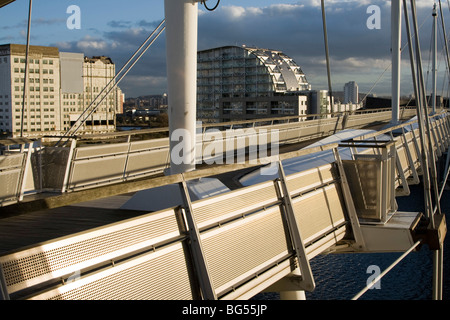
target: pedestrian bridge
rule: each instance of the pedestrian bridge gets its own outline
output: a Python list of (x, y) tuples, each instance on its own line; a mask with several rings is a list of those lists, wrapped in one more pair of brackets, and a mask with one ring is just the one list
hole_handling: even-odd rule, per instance
[[(202, 168), (182, 174), (111, 184), (76, 191), (77, 184), (65, 183), (67, 204), (73, 202), (76, 194), (87, 197), (82, 200), (103, 199), (107, 202), (113, 197), (124, 193), (175, 184), (182, 200), (179, 205), (20, 248), (4, 253), (0, 256), (1, 294), (4, 299), (247, 299), (262, 291), (313, 291), (316, 283), (308, 261), (320, 254), (327, 252), (404, 252), (417, 247), (418, 243), (427, 244), (433, 251), (439, 248), (446, 234), (445, 218), (438, 214), (428, 217), (420, 212), (397, 212), (395, 196), (409, 196), (409, 185), (419, 183), (422, 172), (422, 154), (423, 146), (416, 122), (412, 120), (403, 124), (348, 140), (319, 145), (258, 160), (257, 164), (234, 164)], [(259, 170), (269, 162), (276, 173), (263, 181), (200, 199), (192, 199), (187, 183), (232, 172)], [(448, 154), (450, 139), (450, 121), (447, 111), (430, 118), (429, 142), (437, 159)], [(69, 150), (73, 177), (84, 150), (76, 150), (73, 145)], [(123, 158), (129, 157), (133, 144), (128, 142)], [(295, 163), (309, 164), (295, 173)], [(110, 166), (115, 162), (105, 155), (104, 160)], [(286, 139), (296, 139), (301, 135), (297, 132)], [(334, 133), (336, 122), (326, 131)], [(95, 168), (88, 172), (95, 177)]]
[[(159, 128), (127, 132), (71, 137), (64, 147), (47, 144), (42, 148), (42, 141), (58, 141), (50, 137), (6, 140), (1, 142), (8, 149), (4, 155), (0, 155), (0, 178), (9, 183), (0, 185), (0, 207), (23, 201), (24, 196), (35, 193), (64, 193), (89, 189), (154, 176), (162, 173), (170, 164), (168, 138), (149, 139), (144, 134), (167, 133)], [(239, 148), (248, 149), (253, 141), (252, 137), (258, 137), (270, 144), (273, 132), (277, 132), (277, 142), (281, 146), (325, 137), (345, 129), (360, 128), (388, 123), (392, 114), (389, 109), (379, 109), (375, 110), (365, 110), (349, 113), (338, 113), (331, 115), (314, 115), (265, 119), (215, 124), (203, 124), (203, 132), (199, 132), (198, 147), (204, 162), (212, 159), (214, 154), (204, 157), (205, 150), (214, 138), (207, 133), (215, 129), (226, 130), (234, 133), (232, 144), (236, 154)], [(413, 117), (415, 113), (414, 108), (403, 108), (401, 114), (403, 120)], [(8, 145), (21, 143), (21, 150), (11, 150)], [(228, 137), (224, 136), (221, 141), (213, 142), (225, 144)], [(239, 139), (244, 139), (245, 145), (239, 146)], [(103, 143), (108, 140), (116, 142)]]

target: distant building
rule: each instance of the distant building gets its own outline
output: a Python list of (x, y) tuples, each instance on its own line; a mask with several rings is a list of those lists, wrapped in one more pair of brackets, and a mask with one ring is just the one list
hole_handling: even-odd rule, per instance
[[(39, 133), (58, 132), (63, 131), (63, 116), (60, 104), (60, 64), (58, 48), (50, 47), (30, 46), (28, 69), (28, 79), (27, 83), (28, 91), (26, 97), (26, 107), (23, 114), (23, 135), (31, 135)], [(25, 45), (8, 44), (0, 46), (0, 130), (16, 136), (20, 135), (22, 123), (22, 113), (25, 67), (25, 53), (26, 49)]]
[[(27, 90), (23, 120), (23, 136), (46, 134), (58, 134), (66, 132), (115, 75), (115, 67), (111, 59), (103, 56), (99, 57), (87, 58), (81, 53), (73, 53), (61, 52), (55, 47), (30, 46), (29, 56)], [(20, 135), (22, 120), (22, 112), (24, 85), (26, 47), (23, 45), (8, 44), (0, 46), (0, 131), (10, 132), (14, 136)], [(117, 87), (109, 93), (84, 125), (77, 133), (115, 131), (115, 114), (121, 110), (124, 98), (121, 90)]]
[(344, 104), (353, 103), (353, 104), (357, 104), (359, 101), (359, 97), (358, 86), (355, 81), (350, 81), (344, 85)]
[(280, 51), (256, 48), (232, 46), (226, 46), (198, 52), (197, 77), (197, 117), (201, 120), (207, 122), (219, 122), (231, 120), (240, 120), (279, 116), (284, 115), (297, 115), (306, 114), (308, 106), (307, 97), (299, 92), (312, 89), (300, 67), (289, 57)]

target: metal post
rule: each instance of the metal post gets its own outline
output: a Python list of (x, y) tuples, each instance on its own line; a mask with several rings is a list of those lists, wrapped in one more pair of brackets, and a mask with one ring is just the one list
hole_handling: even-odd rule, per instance
[[(408, 140), (407, 140), (405, 132), (404, 127), (402, 127), (402, 136), (403, 146), (404, 146), (408, 161), (411, 172), (410, 184), (416, 184), (420, 183), (420, 180), (417, 171), (415, 167), (415, 163), (410, 150)], [(414, 132), (412, 132), (413, 138), (414, 136)]]
[[(197, 63), (197, 38), (198, 16), (198, 1), (192, 0), (165, 0), (166, 39), (166, 43), (168, 90), (168, 102), (170, 149), (171, 160), (170, 167), (170, 173), (175, 174), (195, 170), (196, 124)], [(182, 144), (182, 157), (179, 152), (180, 148), (179, 144)], [(177, 130), (179, 130), (175, 136), (174, 133)]]
[(436, 4), (434, 4), (432, 15), (433, 16), (433, 20), (432, 51), (433, 52), (432, 65), (432, 114), (436, 114), (436, 91), (437, 71), (436, 67), (437, 68), (436, 64), (437, 58), (437, 19)]
[[(430, 180), (430, 176), (428, 160), (428, 153), (426, 141), (427, 137), (425, 134), (424, 123), (424, 115), (421, 91), (419, 87), (419, 76), (420, 71), (416, 72), (416, 60), (413, 48), (411, 32), (409, 22), (408, 9), (406, 0), (403, 0), (405, 20), (408, 39), (408, 45), (411, 63), (410, 64), (414, 90), (416, 99), (416, 109), (418, 121), (421, 151), (420, 155), (421, 161), (421, 170), (423, 175), (424, 191), (425, 213), (426, 217), (432, 218), (432, 204)], [(411, 0), (411, 5), (413, 13), (413, 17), (415, 17), (415, 9), (414, 2)], [(416, 39), (418, 42), (417, 25), (418, 24), (414, 23)], [(415, 19), (412, 20), (416, 23)], [(430, 220), (434, 223), (433, 219)]]
[(330, 113), (334, 112), (333, 98), (331, 80), (330, 64), (329, 59), (329, 53), (328, 42), (327, 31), (326, 18), (324, 0), (321, 0), (322, 18), (324, 35), (325, 51), (326, 55), (327, 69), (328, 85), (330, 101)]
[(391, 104), (392, 108), (392, 116), (391, 123), (395, 125), (399, 123), (399, 112), (400, 94), (401, 54), (401, 13), (400, 0), (391, 0), (391, 39), (392, 61), (392, 100)]
[(439, 5), (441, 21), (442, 29), (444, 40), (444, 44), (446, 55), (446, 62), (448, 69), (450, 66), (450, 58), (449, 54), (447, 37), (445, 24), (443, 14), (441, 1), (439, 0)]
[(297, 258), (302, 278), (301, 285), (306, 289), (304, 290), (313, 291), (315, 287), (315, 283), (309, 261), (307, 256), (305, 247), (301, 236), (296, 217), (294, 211), (291, 199), (287, 186), (286, 178), (283, 167), (281, 161), (278, 161), (278, 167), (280, 187), (282, 195), (284, 206), (286, 219), (291, 237), (293, 247), (296, 253)]
[(183, 181), (179, 185), (184, 205), (183, 212), (190, 238), (190, 247), (191, 247), (194, 265), (196, 269), (199, 282), (202, 292), (204, 300), (218, 300), (209, 274), (206, 260), (203, 252), (200, 235), (194, 216), (188, 189), (183, 176)]
[(364, 250), (365, 246), (365, 242), (364, 239), (359, 222), (359, 220), (353, 200), (348, 182), (346, 178), (345, 170), (340, 156), (338, 148), (333, 148), (333, 152), (341, 181), (341, 185), (346, 206), (355, 241), (354, 247), (360, 250)]
[(65, 172), (63, 180), (63, 184), (61, 190), (62, 194), (66, 192), (69, 186), (69, 178), (71, 169), (73, 165), (73, 157), (74, 151), (76, 147), (76, 142), (77, 144), (76, 138), (71, 139), (71, 144), (69, 150)]
[(27, 41), (26, 45), (25, 64), (24, 86), (23, 93), (23, 99), (21, 115), (21, 123), (20, 136), (23, 137), (23, 133), (24, 115), (25, 111), (26, 103), (28, 76), (28, 66), (29, 60), (28, 62), (29, 50), (30, 34), (31, 24), (32, 4), (32, 0), (30, 0), (29, 3), (28, 25), (27, 30)]
[(22, 174), (17, 197), (18, 200), (22, 202), (23, 198), (25, 190), (27, 177), (31, 160), (31, 155), (33, 147), (33, 142), (28, 143), (28, 147), (25, 158), (22, 165), (23, 167)]
[(9, 294), (7, 288), (7, 286), (3, 272), (3, 270), (1, 264), (0, 265), (0, 301), (3, 300), (10, 300)]

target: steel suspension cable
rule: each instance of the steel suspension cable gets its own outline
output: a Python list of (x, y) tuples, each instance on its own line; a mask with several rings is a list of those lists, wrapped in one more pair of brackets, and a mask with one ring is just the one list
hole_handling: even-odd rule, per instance
[[(374, 88), (378, 83), (386, 72), (392, 65), (392, 60), (377, 79), (361, 101), (361, 102), (365, 100), (372, 91)], [(419, 27), (419, 31), (420, 30), (428, 19), (429, 18), (428, 15)], [(408, 46), (409, 42), (407, 40), (406, 43), (402, 46), (401, 51), (402, 51)], [(412, 36), (412, 39), (414, 39), (414, 36)]]
[(421, 243), (421, 241), (417, 241), (414, 245), (405, 252), (396, 260), (385, 270), (379, 275), (375, 278), (374, 277), (373, 281), (364, 288), (357, 294), (352, 298), (352, 300), (356, 300), (360, 298), (364, 293), (372, 287), (388, 273), (394, 267), (400, 262), (411, 252)]
[[(162, 27), (165, 21), (164, 19), (154, 30), (140, 46), (128, 60), (125, 64), (120, 70), (107, 84), (90, 104), (81, 114), (75, 122), (74, 124), (63, 136), (56, 144), (57, 147), (65, 137), (75, 134), (91, 114), (95, 111), (98, 106), (105, 98), (120, 82), (123, 78), (131, 69), (142, 56), (154, 42), (159, 36), (166, 27)], [(81, 120), (86, 113), (93, 105), (96, 101), (119, 76), (131, 62), (138, 54), (142, 49), (152, 38), (153, 36), (154, 38), (140, 54), (137, 58), (132, 64), (119, 79), (109, 90), (104, 96), (82, 121)], [(77, 126), (73, 132), (70, 131), (76, 126)], [(67, 140), (63, 145), (67, 144)], [(156, 32), (158, 34), (155, 36)]]
[(324, 0), (321, 0), (322, 19), (323, 25), (323, 30), (325, 49), (326, 60), (327, 70), (328, 86), (329, 92), (331, 113), (333, 113), (334, 112), (333, 101), (332, 89), (331, 76), (330, 66), (329, 55), (328, 40), (326, 19), (325, 8)]

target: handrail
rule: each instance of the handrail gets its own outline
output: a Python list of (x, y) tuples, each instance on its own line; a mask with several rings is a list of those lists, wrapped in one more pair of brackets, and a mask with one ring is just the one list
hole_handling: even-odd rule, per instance
[[(366, 113), (380, 113), (390, 111), (390, 109), (383, 109), (362, 110), (358, 110), (349, 112), (338, 112), (322, 114), (313, 114), (293, 116), (289, 116), (270, 118), (263, 118), (248, 120), (235, 121), (231, 121), (215, 123), (202, 123), (202, 129), (213, 127), (222, 127), (238, 125), (243, 125), (255, 123), (261, 123), (275, 121), (287, 121), (299, 119), (303, 118), (316, 117), (327, 115), (333, 115), (337, 114), (342, 115), (353, 113), (365, 114)], [(79, 136), (77, 135), (71, 136), (71, 138), (78, 139), (92, 140), (99, 139), (107, 137), (116, 137), (136, 135), (152, 133), (161, 133), (170, 131), (168, 127), (163, 127), (159, 128), (152, 128), (136, 130), (125, 131), (119, 132), (114, 132), (99, 134), (84, 134)], [(61, 136), (53, 135), (47, 135), (43, 137), (50, 138), (58, 138)], [(321, 119), (324, 120), (333, 120), (333, 118)], [(317, 118), (312, 120), (318, 120)], [(409, 109), (414, 109), (412, 108), (406, 108)], [(303, 124), (306, 122), (302, 122)]]

